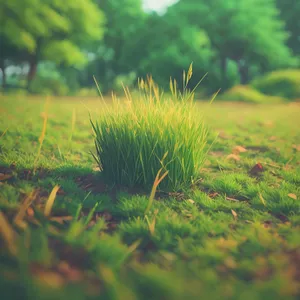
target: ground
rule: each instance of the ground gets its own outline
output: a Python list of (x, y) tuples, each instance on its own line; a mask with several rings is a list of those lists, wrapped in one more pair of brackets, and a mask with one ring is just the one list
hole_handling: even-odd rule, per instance
[(211, 131), (209, 141), (213, 143), (199, 177), (190, 190), (169, 194), (158, 191), (150, 212), (144, 216), (149, 196), (146, 192), (105, 185), (90, 151), (94, 151), (93, 136), (88, 110), (95, 116), (102, 111), (101, 103), (96, 99), (50, 99), (50, 104), (42, 97), (0, 97), (0, 292), (8, 299), (206, 299), (300, 299), (300, 289), (300, 138), (299, 125), (300, 105), (296, 103), (269, 105), (254, 105), (215, 102), (211, 104), (199, 102), (199, 109)]

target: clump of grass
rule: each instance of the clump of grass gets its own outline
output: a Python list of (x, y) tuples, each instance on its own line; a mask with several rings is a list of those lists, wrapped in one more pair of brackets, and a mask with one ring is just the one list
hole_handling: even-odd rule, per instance
[(265, 95), (251, 87), (250, 86), (238, 85), (225, 92), (224, 94), (219, 97), (220, 100), (231, 101), (243, 102), (248, 103), (254, 103), (259, 104), (272, 103), (270, 104), (280, 103), (284, 101), (284, 99), (278, 96)]
[(268, 73), (261, 77), (254, 80), (251, 84), (253, 87), (262, 93), (268, 95), (283, 97), (290, 101), (294, 100), (299, 99), (300, 95), (300, 69), (287, 69), (285, 70), (279, 70)]
[(168, 174), (160, 184), (160, 189), (171, 190), (177, 190), (188, 187), (197, 176), (205, 158), (208, 131), (203, 122), (200, 115), (195, 113), (194, 93), (195, 89), (191, 91), (186, 88), (192, 75), (192, 64), (187, 73), (183, 73), (183, 88), (180, 92), (175, 80), (170, 79), (170, 86), (171, 96), (167, 97), (161, 92), (151, 77), (146, 80), (139, 80), (140, 93), (138, 97), (132, 98), (128, 89), (124, 88), (127, 100), (123, 103), (113, 97), (113, 104), (99, 120), (95, 122), (91, 121), (95, 135), (96, 154), (94, 156), (106, 180), (110, 183), (131, 186), (139, 186), (147, 189), (151, 188), (159, 170)]

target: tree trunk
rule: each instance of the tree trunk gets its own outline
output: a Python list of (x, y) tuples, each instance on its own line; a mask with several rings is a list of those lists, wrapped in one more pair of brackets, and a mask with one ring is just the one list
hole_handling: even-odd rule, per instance
[(221, 86), (222, 90), (225, 90), (227, 86), (227, 58), (225, 56), (221, 56), (220, 66), (221, 68)]
[(36, 56), (35, 56), (31, 58), (29, 62), (29, 71), (27, 75), (27, 88), (29, 91), (30, 87), (32, 81), (35, 77), (37, 72), (37, 68), (38, 64)]
[(242, 85), (243, 83), (243, 85), (247, 83), (248, 83), (249, 79), (249, 70), (248, 66), (245, 61), (239, 60), (238, 62), (238, 66), (240, 77), (240, 81)]
[(3, 60), (0, 64), (0, 68), (2, 73), (2, 89), (4, 90), (6, 86), (6, 75), (5, 68)]

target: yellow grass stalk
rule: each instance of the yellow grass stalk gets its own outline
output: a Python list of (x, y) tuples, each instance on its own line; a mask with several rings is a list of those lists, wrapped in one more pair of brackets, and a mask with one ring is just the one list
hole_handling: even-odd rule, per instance
[(48, 112), (50, 101), (50, 97), (48, 96), (46, 100), (44, 113), (43, 114), (43, 125), (41, 134), (39, 138), (39, 146), (38, 150), (37, 155), (34, 162), (34, 169), (33, 173), (35, 173), (36, 169), (36, 165), (40, 156), (42, 147), (46, 132), (48, 116)]
[(221, 91), (221, 87), (213, 96), (211, 100), (210, 101), (210, 105), (212, 103), (220, 92)]
[(60, 187), (61, 186), (56, 185), (51, 192), (45, 206), (44, 213), (44, 214), (46, 217), (50, 215), (52, 209), (56, 196), (57, 193)]
[(71, 145), (73, 134), (75, 129), (76, 119), (76, 109), (74, 108), (73, 107), (72, 118), (71, 131), (68, 143), (69, 152), (71, 149)]
[(7, 127), (3, 132), (0, 137), (1, 138), (7, 133), (8, 129)]
[(37, 194), (37, 191), (33, 191), (28, 195), (20, 206), (19, 210), (14, 219), (14, 223), (18, 226), (22, 228), (26, 228), (27, 226), (28, 225), (24, 222), (24, 218), (27, 210), (32, 203), (36, 198)]
[(93, 74), (93, 78), (97, 88), (99, 94), (102, 100), (104, 100), (104, 98), (101, 91), (100, 87), (94, 75)]
[(6, 243), (9, 250), (12, 255), (16, 255), (17, 253), (17, 248), (15, 244), (15, 240), (16, 234), (12, 227), (9, 223), (4, 214), (0, 211), (0, 236), (1, 234), (3, 238)]
[(161, 168), (158, 172), (155, 179), (151, 192), (148, 203), (147, 207), (144, 214), (147, 215), (152, 206), (156, 191), (158, 186), (165, 177), (167, 176), (168, 172), (167, 170), (160, 178), (160, 174), (163, 168)]

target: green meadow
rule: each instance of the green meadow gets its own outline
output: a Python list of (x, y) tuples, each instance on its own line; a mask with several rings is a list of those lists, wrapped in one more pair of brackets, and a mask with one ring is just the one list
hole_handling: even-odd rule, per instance
[[(3, 299), (231, 299), (298, 299), (300, 294), (300, 164), (299, 103), (269, 104), (255, 104), (195, 101), (191, 114), (188, 106), (182, 111), (175, 105), (152, 102), (153, 110), (130, 101), (130, 97), (115, 99), (26, 96), (2, 96), (0, 102), (0, 287)], [(153, 136), (159, 141), (156, 151), (161, 154), (161, 161), (153, 156)], [(100, 145), (95, 148), (95, 134)], [(187, 152), (186, 142), (193, 152)], [(164, 164), (163, 159), (169, 160), (169, 164)], [(137, 109), (127, 107), (137, 105)], [(138, 123), (132, 122), (136, 116)]]

